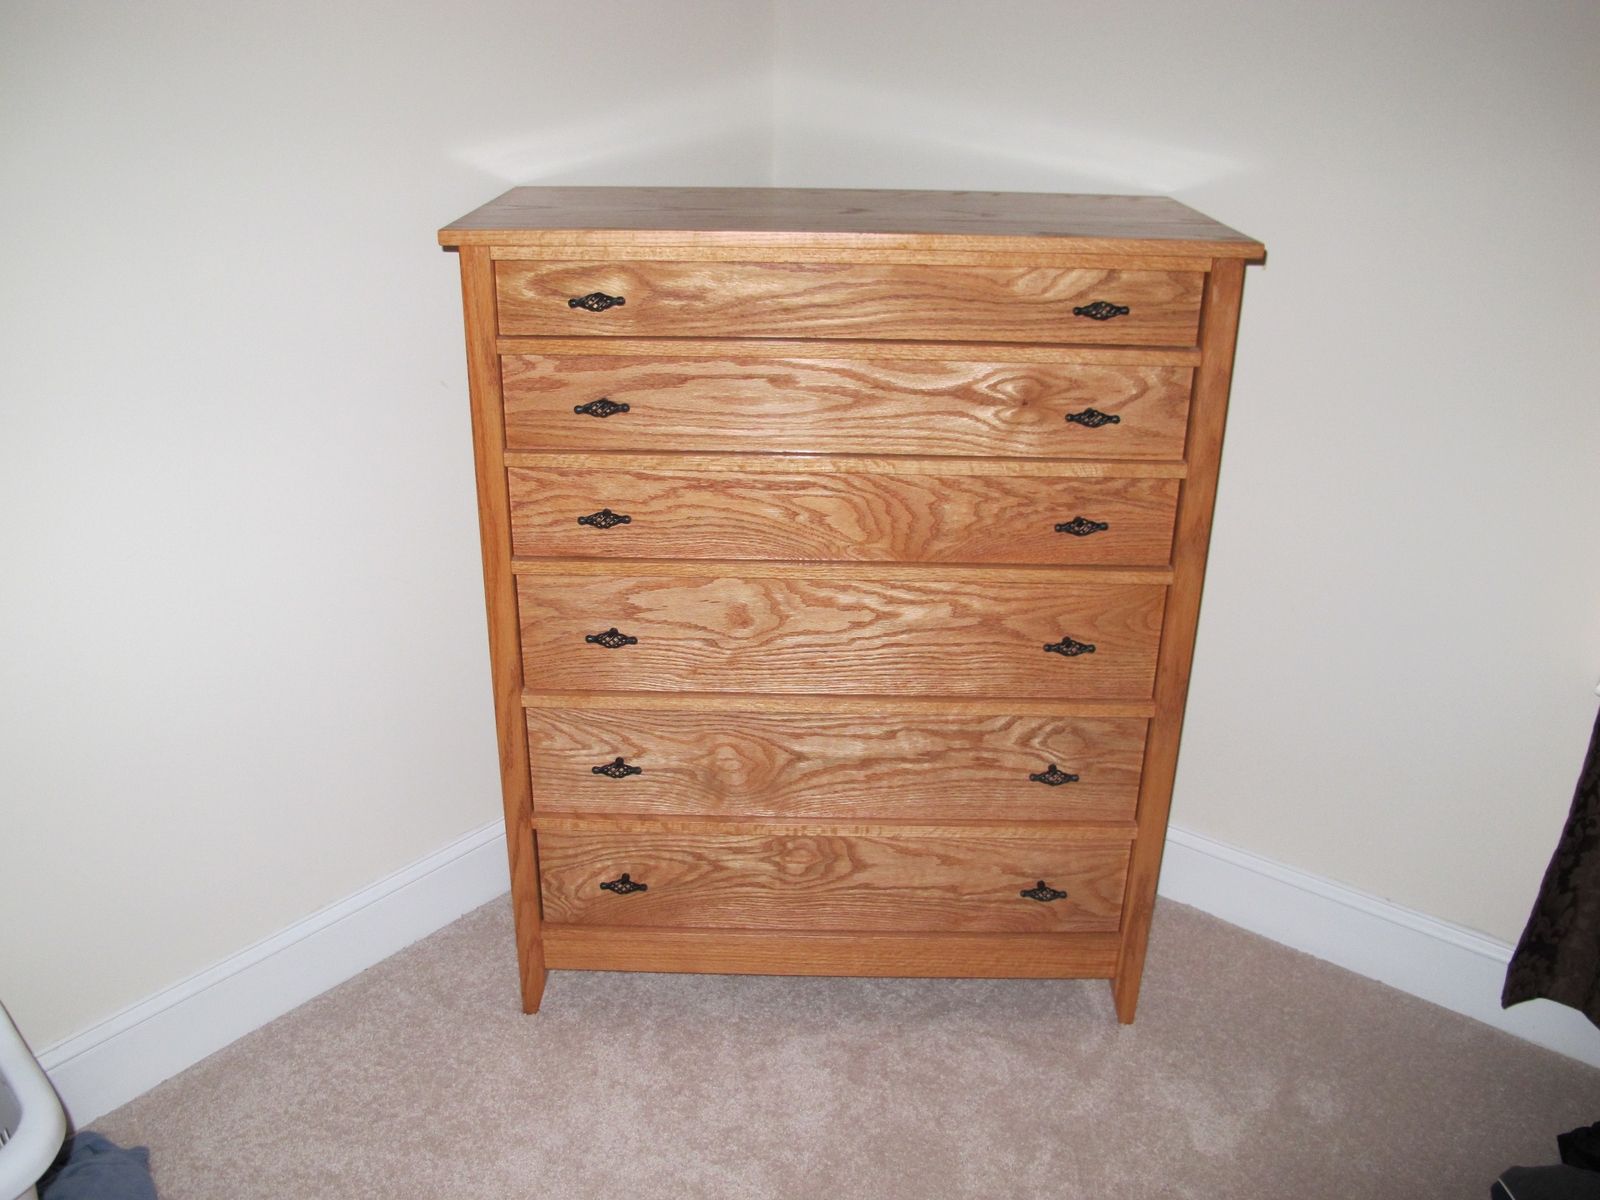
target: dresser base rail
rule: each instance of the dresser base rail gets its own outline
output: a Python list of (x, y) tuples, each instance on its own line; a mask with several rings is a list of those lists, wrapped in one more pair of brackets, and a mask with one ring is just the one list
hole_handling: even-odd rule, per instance
[(611, 970), (813, 976), (889, 976), (939, 978), (1111, 978), (1115, 971), (1118, 951), (1117, 934), (933, 934), (782, 932), (662, 929), (611, 929), (545, 924), (543, 932), (545, 966), (550, 969)]

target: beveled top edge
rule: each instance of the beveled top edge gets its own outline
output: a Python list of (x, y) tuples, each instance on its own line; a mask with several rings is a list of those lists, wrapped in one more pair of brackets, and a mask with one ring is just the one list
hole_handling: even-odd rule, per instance
[(440, 245), (637, 244), (663, 245), (732, 244), (913, 249), (950, 248), (1191, 254), (1259, 260), (1266, 252), (1260, 243), (1168, 197), (1031, 193), (771, 188), (516, 187), (440, 230)]

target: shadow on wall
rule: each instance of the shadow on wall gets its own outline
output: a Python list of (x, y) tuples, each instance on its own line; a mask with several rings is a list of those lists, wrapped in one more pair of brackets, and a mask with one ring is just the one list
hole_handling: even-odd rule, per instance
[(986, 180), (972, 186), (1066, 191), (1182, 194), (1248, 170), (1248, 163), (1186, 144), (1164, 143), (1117, 129), (1114, 110), (1097, 109), (1086, 123), (1074, 124), (1071, 114), (1030, 113), (1008, 100), (1004, 120), (997, 121), (993, 103), (978, 108), (927, 93), (893, 92), (830, 79), (784, 73), (778, 78), (777, 127), (784, 132), (774, 155), (783, 184), (919, 187), (962, 186), (952, 175)]
[(457, 149), (450, 157), (506, 184), (659, 185), (718, 184), (756, 186), (769, 182), (771, 126), (767, 87), (748, 80), (730, 80), (689, 91), (654, 97), (650, 103), (619, 109), (603, 96), (596, 96), (596, 111), (585, 117)]
[(1114, 128), (1115, 113), (1101, 111), (1086, 123), (1013, 109), (998, 123), (992, 105), (977, 106), (908, 91), (889, 91), (821, 78), (783, 74), (778, 82), (776, 119), (770, 108), (768, 87), (748, 79), (727, 80), (619, 109), (610, 101), (578, 119), (460, 147), (450, 154), (454, 160), (505, 184), (658, 184), (1017, 188), (1035, 190), (1185, 194), (1250, 170), (1249, 164), (1227, 156)]

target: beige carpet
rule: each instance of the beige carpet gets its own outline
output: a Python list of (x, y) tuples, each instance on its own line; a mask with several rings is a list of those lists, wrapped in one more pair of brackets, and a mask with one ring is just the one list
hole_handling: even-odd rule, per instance
[(1600, 1073), (1171, 903), (1159, 905), (1139, 1022), (1119, 1027), (1104, 982), (840, 980), (555, 973), (538, 1017), (517, 1012), (508, 904), (495, 902), (244, 1039), (95, 1124), (115, 1141), (150, 1145), (162, 1200), (322, 1197), (541, 1197), (550, 1200), (831, 1197), (933, 1200), (937, 1198), (1204, 1197), (1481, 1197), (1504, 1166), (1555, 1161), (1555, 1133), (1600, 1119)]

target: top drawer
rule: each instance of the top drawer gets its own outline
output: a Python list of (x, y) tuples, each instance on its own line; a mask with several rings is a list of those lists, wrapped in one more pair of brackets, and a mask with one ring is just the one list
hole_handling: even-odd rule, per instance
[(1189, 346), (1195, 344), (1203, 278), (1201, 272), (958, 265), (641, 261), (637, 262), (501, 260), (496, 265), (499, 329), (503, 335), (832, 338)]

